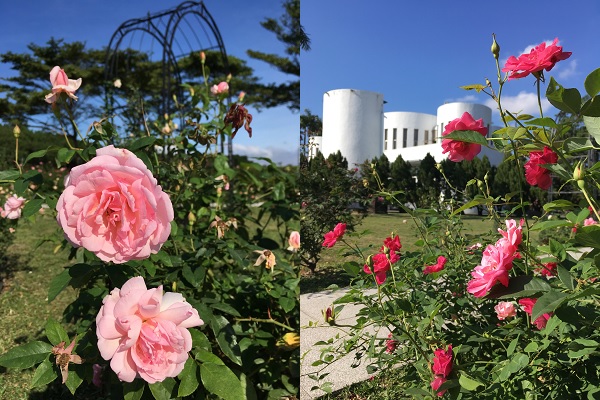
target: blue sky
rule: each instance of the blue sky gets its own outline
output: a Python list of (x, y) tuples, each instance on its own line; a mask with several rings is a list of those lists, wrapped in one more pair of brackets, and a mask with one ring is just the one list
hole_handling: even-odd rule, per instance
[[(163, 0), (159, 1), (137, 0), (28, 0), (24, 2), (0, 1), (0, 52), (27, 52), (27, 44), (34, 43), (43, 45), (52, 37), (64, 39), (68, 42), (79, 41), (85, 42), (88, 48), (100, 48), (107, 46), (115, 30), (126, 20), (138, 18), (179, 5), (184, 0)], [(284, 54), (284, 46), (276, 38), (274, 34), (264, 29), (259, 23), (268, 17), (279, 18), (283, 11), (280, 1), (276, 0), (205, 0), (204, 4), (217, 24), (228, 53), (246, 60), (263, 82), (284, 82), (293, 78), (278, 72), (267, 64), (247, 57), (246, 50), (251, 49), (280, 54)], [(258, 113), (250, 108), (253, 117), (253, 136), (250, 140), (244, 130), (234, 138), (234, 150), (239, 153), (271, 157), (275, 162), (297, 163), (299, 113), (293, 113), (283, 106)], [(14, 75), (7, 64), (0, 64), (0, 78)]]
[[(547, 79), (551, 76), (566, 87), (578, 87), (583, 94), (583, 79), (592, 71), (600, 66), (600, 43), (596, 29), (600, 18), (600, 3), (596, 0), (584, 0), (566, 3), (559, 0), (547, 0), (542, 2), (516, 1), (414, 1), (302, 0), (302, 23), (311, 39), (311, 51), (301, 54), (301, 110), (310, 109), (313, 114), (322, 115), (322, 100), (324, 92), (335, 89), (350, 88), (384, 93), (385, 102), (384, 111), (409, 111), (436, 114), (438, 106), (451, 101), (468, 101), (486, 104), (489, 98), (485, 94), (465, 91), (458, 87), (470, 84), (484, 84), (486, 77), (496, 83), (495, 63), (490, 51), (494, 32), (501, 47), (502, 66), (510, 55), (518, 56), (529, 46), (559, 38), (564, 51), (571, 51), (573, 55), (545, 74)], [(510, 82), (504, 86), (503, 97), (509, 110), (535, 114), (537, 109), (534, 78), (528, 77)], [(545, 103), (545, 115), (554, 116), (557, 111)], [(494, 123), (499, 123), (498, 114), (493, 114)]]

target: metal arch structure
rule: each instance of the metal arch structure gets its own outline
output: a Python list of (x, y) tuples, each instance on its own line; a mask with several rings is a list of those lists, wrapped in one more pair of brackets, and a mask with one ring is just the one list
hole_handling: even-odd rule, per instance
[[(172, 81), (170, 77), (175, 79), (176, 93), (181, 94), (181, 73), (178, 63), (178, 59), (189, 54), (206, 50), (218, 50), (221, 55), (224, 67), (228, 69), (228, 58), (224, 43), (217, 25), (212, 16), (202, 1), (186, 1), (171, 9), (146, 16), (148, 17), (127, 20), (119, 26), (112, 36), (106, 51), (105, 78), (108, 83), (116, 78), (116, 73), (119, 61), (119, 50), (125, 38), (131, 34), (139, 32), (149, 35), (162, 46), (162, 98), (160, 114), (163, 114), (168, 111), (172, 102)], [(207, 26), (217, 44), (209, 43), (209, 46), (195, 49), (190, 48), (188, 53), (176, 55), (173, 51), (173, 47), (180, 25), (188, 15), (196, 15), (203, 23), (202, 30), (206, 33)], [(184, 36), (185, 41), (191, 46), (188, 39)]]

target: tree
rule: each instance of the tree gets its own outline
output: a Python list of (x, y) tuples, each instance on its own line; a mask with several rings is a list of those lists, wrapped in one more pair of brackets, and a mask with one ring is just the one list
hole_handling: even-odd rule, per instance
[(399, 154), (390, 167), (390, 182), (389, 189), (392, 191), (403, 191), (403, 194), (399, 198), (404, 200), (404, 202), (412, 203), (414, 204), (416, 200), (416, 185), (411, 164), (404, 160)]
[(308, 156), (309, 152), (309, 138), (313, 136), (322, 136), (322, 122), (321, 118), (317, 115), (312, 114), (310, 110), (305, 109), (303, 114), (300, 117), (300, 140), (301, 152)]
[[(247, 54), (252, 58), (266, 62), (282, 73), (300, 78), (300, 64), (299, 60), (300, 48), (308, 49), (308, 38), (300, 23), (300, 0), (285, 0), (283, 6), (285, 11), (279, 20), (268, 18), (260, 23), (264, 28), (276, 35), (277, 39), (285, 45), (286, 57), (254, 50), (248, 50)], [(296, 111), (300, 110), (300, 79), (295, 80), (280, 84), (272, 83), (264, 86), (254, 95), (261, 99), (260, 103), (265, 104), (267, 108), (285, 104), (291, 110)]]
[(421, 162), (417, 171), (417, 194), (418, 198), (417, 202), (417, 206), (421, 208), (428, 207), (438, 208), (440, 200), (440, 190), (442, 178), (441, 174), (437, 169), (435, 159), (428, 153)]

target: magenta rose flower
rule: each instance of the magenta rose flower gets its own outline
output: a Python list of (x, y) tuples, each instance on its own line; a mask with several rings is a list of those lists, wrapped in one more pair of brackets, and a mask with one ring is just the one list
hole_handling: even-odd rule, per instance
[(535, 47), (528, 53), (520, 55), (518, 58), (513, 56), (509, 57), (502, 71), (509, 73), (508, 80), (525, 77), (530, 74), (534, 74), (538, 78), (544, 70), (549, 71), (553, 68), (558, 61), (564, 60), (570, 57), (572, 52), (562, 52), (562, 46), (557, 46), (558, 38), (555, 38), (552, 44), (547, 46), (545, 42)]
[(544, 164), (556, 164), (558, 160), (558, 156), (549, 147), (545, 146), (542, 152), (539, 151), (530, 153), (530, 158), (524, 165), (526, 181), (531, 185), (540, 187), (542, 189), (546, 190), (550, 188), (552, 182), (551, 171), (543, 167)]
[(96, 151), (97, 156), (85, 164), (73, 168), (66, 180), (65, 189), (57, 202), (58, 222), (64, 231), (65, 237), (76, 247), (83, 247), (94, 253), (103, 261), (118, 263), (146, 258), (159, 251), (163, 243), (168, 239), (170, 232), (170, 223), (173, 219), (174, 213), (170, 198), (163, 191), (144, 163), (130, 151), (109, 145)]
[(98, 346), (101, 356), (106, 360), (111, 360), (110, 365), (121, 381), (132, 382), (137, 376), (150, 383), (162, 381), (168, 377), (175, 377), (182, 371), (192, 345), (192, 338), (187, 328), (198, 326), (203, 324), (196, 310), (178, 293), (163, 293), (162, 285), (157, 288), (147, 289), (143, 277), (133, 277), (120, 288), (115, 288), (104, 299), (96, 319), (96, 332), (98, 339)]
[(399, 236), (395, 235), (392, 237), (388, 237), (384, 239), (384, 243), (380, 250), (380, 252), (384, 252), (386, 248), (390, 250), (392, 250), (396, 252), (400, 250), (402, 246), (400, 240)]
[[(458, 162), (465, 160), (471, 161), (481, 150), (481, 145), (473, 143), (464, 142), (451, 139), (443, 139), (442, 142), (443, 154), (449, 153), (448, 157), (451, 161)], [(441, 136), (445, 136), (455, 131), (465, 131), (470, 130), (478, 132), (485, 137), (488, 131), (487, 127), (484, 126), (483, 119), (476, 120), (466, 111), (462, 116), (448, 123), (445, 128)]]
[(518, 226), (516, 221), (512, 219), (505, 221), (507, 227), (506, 231), (501, 230), (503, 229), (498, 228), (498, 232), (504, 237), (497, 242), (502, 243), (506, 248), (507, 252), (515, 253), (517, 250), (519, 245), (522, 241), (522, 226), (525, 220), (521, 220)]
[(447, 350), (441, 349), (436, 349), (434, 352), (434, 356), (432, 368), (432, 372), (434, 373), (435, 377), (434, 381), (431, 382), (431, 386), (434, 391), (436, 391), (438, 396), (443, 396), (445, 390), (437, 392), (440, 386), (446, 381), (452, 370), (452, 345), (448, 345)]
[(322, 246), (330, 248), (335, 245), (337, 241), (341, 239), (345, 233), (346, 227), (346, 223), (338, 223), (333, 230), (329, 232), (324, 235), (324, 240)]
[(515, 317), (516, 315), (516, 310), (514, 304), (511, 302), (499, 302), (494, 308), (496, 312), (497, 316), (499, 320), (503, 320), (510, 317)]
[(3, 208), (0, 208), (0, 216), (4, 218), (11, 219), (17, 219), (21, 217), (22, 210), (25, 200), (25, 199), (16, 195), (11, 195), (13, 196), (9, 197), (5, 203)]
[(444, 269), (446, 261), (447, 261), (446, 257), (442, 256), (438, 256), (436, 264), (427, 266), (424, 268), (423, 273), (425, 275), (440, 271)]
[(487, 293), (495, 284), (499, 282), (505, 286), (508, 286), (509, 280), (509, 272), (512, 268), (512, 262), (514, 257), (509, 248), (495, 245), (488, 245), (483, 253), (481, 265), (475, 267), (471, 274), (473, 278), (468, 282), (467, 291), (477, 297), (484, 297)]
[(391, 268), (392, 264), (393, 264), (400, 260), (400, 256), (390, 249), (389, 254), (381, 253), (376, 254), (372, 256), (373, 271), (368, 264), (364, 264), (363, 271), (368, 274), (374, 274), (376, 282), (379, 285), (383, 284), (387, 278), (387, 273)]
[[(525, 311), (530, 317), (532, 314), (532, 310), (538, 299), (536, 298), (523, 298), (518, 300), (518, 302), (522, 307), (523, 311)], [(537, 330), (541, 330), (546, 327), (547, 322), (554, 313), (545, 313), (539, 317), (532, 323), (539, 329)]]

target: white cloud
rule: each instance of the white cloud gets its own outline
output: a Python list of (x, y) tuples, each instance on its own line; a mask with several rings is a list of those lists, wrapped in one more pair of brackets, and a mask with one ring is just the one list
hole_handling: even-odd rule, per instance
[(235, 154), (244, 155), (251, 157), (265, 157), (270, 159), (275, 163), (281, 165), (298, 165), (299, 152), (298, 149), (294, 149), (270, 146), (265, 147), (240, 144), (233, 142), (233, 150)]
[(470, 94), (459, 98), (451, 99), (446, 100), (446, 102), (480, 102), (481, 99), (474, 95)]
[(575, 75), (578, 71), (577, 70), (577, 60), (573, 59), (574, 60), (571, 60), (565, 64), (558, 64), (560, 68), (558, 74), (558, 78), (561, 79), (565, 79)]
[[(535, 93), (522, 91), (515, 96), (504, 95), (501, 99), (503, 109), (515, 114), (524, 114), (539, 115), (539, 108), (537, 96)], [(499, 115), (496, 102), (491, 99), (487, 99), (484, 104), (492, 109), (495, 115), (499, 120)], [(542, 100), (542, 109), (545, 115), (549, 111), (552, 106), (544, 97)]]

